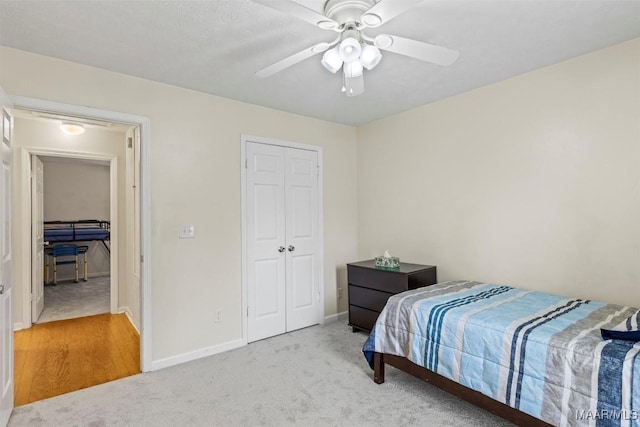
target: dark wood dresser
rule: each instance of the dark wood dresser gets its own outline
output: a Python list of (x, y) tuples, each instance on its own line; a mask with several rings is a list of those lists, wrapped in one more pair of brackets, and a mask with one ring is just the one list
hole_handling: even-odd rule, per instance
[(370, 331), (373, 327), (379, 315), (390, 296), (408, 290), (431, 285), (437, 283), (436, 266), (401, 263), (398, 270), (387, 270), (375, 268), (375, 259), (347, 264), (348, 278), (349, 324), (355, 332), (359, 330)]

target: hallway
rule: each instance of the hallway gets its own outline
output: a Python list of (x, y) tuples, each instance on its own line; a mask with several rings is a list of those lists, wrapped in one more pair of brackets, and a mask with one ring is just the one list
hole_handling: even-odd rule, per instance
[(14, 332), (15, 348), (15, 406), (18, 406), (100, 384), (140, 373), (140, 337), (127, 318), (125, 314), (102, 314), (94, 316), (56, 321), (35, 325), (31, 328)]

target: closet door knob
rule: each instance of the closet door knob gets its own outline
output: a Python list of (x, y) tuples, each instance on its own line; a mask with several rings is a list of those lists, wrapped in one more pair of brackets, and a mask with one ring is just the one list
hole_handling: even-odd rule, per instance
[(288, 248), (288, 251), (292, 252), (295, 251), (295, 247), (292, 245), (291, 244)]
[(0, 294), (1, 296), (4, 292), (4, 285), (0, 285)]
[(278, 248), (278, 252), (283, 253), (285, 251), (285, 247), (281, 246)]

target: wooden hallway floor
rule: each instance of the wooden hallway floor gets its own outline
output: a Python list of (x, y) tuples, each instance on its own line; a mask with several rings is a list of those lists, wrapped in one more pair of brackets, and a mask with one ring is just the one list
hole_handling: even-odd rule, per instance
[(14, 382), (15, 406), (21, 405), (67, 393), (140, 373), (139, 335), (124, 314), (102, 314), (92, 316), (33, 325), (33, 327), (14, 333), (15, 350), (14, 357), (15, 365)]

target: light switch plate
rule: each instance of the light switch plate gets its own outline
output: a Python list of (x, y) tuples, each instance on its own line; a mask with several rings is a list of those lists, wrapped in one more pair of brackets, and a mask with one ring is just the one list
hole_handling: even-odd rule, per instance
[(179, 233), (179, 238), (182, 239), (191, 239), (195, 237), (195, 226), (192, 224), (183, 224), (180, 226)]

